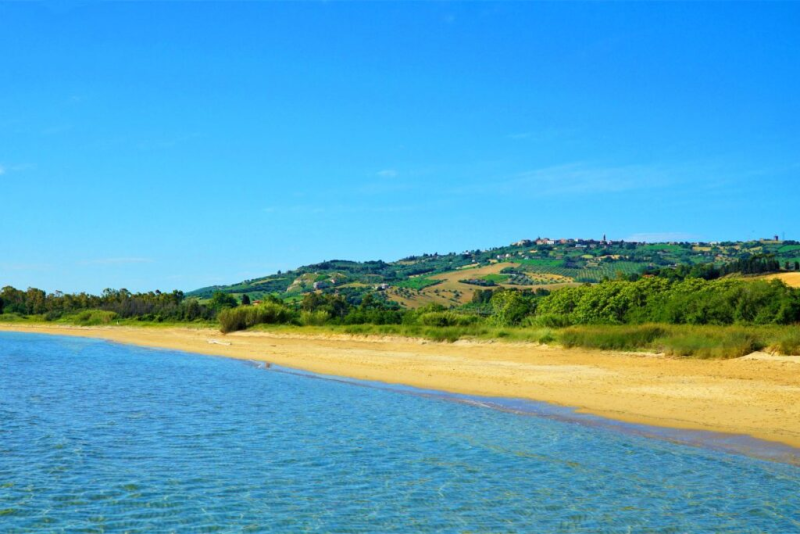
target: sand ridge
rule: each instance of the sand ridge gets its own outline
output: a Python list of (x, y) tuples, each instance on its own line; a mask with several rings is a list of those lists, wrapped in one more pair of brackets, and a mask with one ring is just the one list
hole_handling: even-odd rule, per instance
[(5, 324), (0, 330), (99, 338), (124, 343), (243, 359), (266, 361), (288, 367), (319, 373), (474, 395), (523, 398), (574, 407), (581, 411), (624, 421), (669, 427), (743, 434), (800, 448), (800, 357), (771, 358), (765, 355), (722, 361), (678, 359), (639, 354), (602, 352), (527, 344), (479, 342), (438, 343), (402, 338), (359, 338), (343, 335), (278, 334), (267, 332), (240, 332), (223, 336), (217, 330), (184, 328), (88, 327)]

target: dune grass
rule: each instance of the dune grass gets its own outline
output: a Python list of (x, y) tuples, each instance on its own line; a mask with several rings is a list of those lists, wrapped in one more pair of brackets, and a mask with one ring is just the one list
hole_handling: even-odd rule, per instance
[(58, 325), (81, 326), (115, 326), (161, 328), (181, 327), (186, 328), (219, 328), (219, 322), (214, 320), (177, 321), (171, 320), (145, 320), (141, 318), (121, 318), (112, 312), (101, 310), (84, 310), (84, 311), (69, 313), (53, 317), (46, 314), (30, 315), (24, 315), (13, 313), (6, 313), (0, 314), (0, 324), (5, 323)]
[(579, 347), (609, 350), (657, 352), (679, 357), (710, 358), (721, 359), (739, 357), (761, 350), (767, 349), (785, 354), (800, 354), (799, 347), (792, 344), (791, 330), (797, 327), (718, 326), (701, 326), (648, 324), (643, 325), (609, 326), (584, 326), (567, 328), (559, 332), (559, 341), (566, 347)]
[(800, 355), (800, 326), (703, 326), (658, 324), (573, 326), (568, 328), (496, 327), (479, 324), (460, 326), (433, 327), (421, 325), (364, 325), (328, 325), (311, 328), (288, 325), (258, 325), (257, 330), (303, 333), (326, 334), (336, 333), (363, 336), (392, 336), (417, 338), (440, 342), (454, 342), (460, 340), (496, 341), (549, 344), (563, 347), (618, 351), (659, 353), (671, 356), (707, 359), (723, 359), (740, 357), (756, 351), (763, 350), (785, 355)]
[[(371, 324), (339, 325), (325, 324), (321, 317), (300, 317), (300, 324), (273, 324), (286, 319), (271, 313), (266, 325), (258, 322), (266, 320), (248, 307), (240, 307), (238, 312), (229, 314), (227, 327), (235, 330), (242, 326), (252, 330), (301, 335), (317, 335), (342, 334), (360, 336), (392, 336), (422, 339), (438, 342), (455, 342), (461, 340), (492, 341), (547, 344), (570, 348), (659, 353), (675, 357), (714, 359), (736, 358), (761, 350), (786, 355), (800, 355), (800, 326), (753, 326), (745, 325), (723, 326), (705, 326), (658, 324), (626, 325), (588, 325), (565, 327), (530, 326), (526, 327), (500, 327), (481, 322), (454, 324), (437, 317), (426, 324), (400, 324), (378, 325)], [(110, 326), (218, 328), (221, 324), (207, 321), (185, 322), (150, 322), (131, 319), (119, 319), (111, 312), (91, 310), (62, 316), (48, 322), (44, 316), (25, 316), (14, 314), (0, 314), (0, 322), (23, 323), (64, 324), (83, 326)]]

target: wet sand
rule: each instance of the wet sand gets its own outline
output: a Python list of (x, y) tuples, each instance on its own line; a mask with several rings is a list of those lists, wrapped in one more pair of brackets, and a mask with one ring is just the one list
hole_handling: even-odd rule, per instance
[(99, 338), (122, 343), (267, 362), (313, 372), (471, 395), (528, 399), (577, 408), (581, 412), (628, 422), (667, 427), (743, 434), (800, 448), (800, 357), (783, 357), (757, 354), (733, 360), (715, 361), (676, 359), (654, 355), (603, 352), (514, 343), (462, 342), (447, 344), (400, 338), (358, 338), (341, 335), (317, 336), (263, 332), (240, 332), (223, 336), (217, 330), (179, 328), (92, 327), (2, 324), (0, 330)]

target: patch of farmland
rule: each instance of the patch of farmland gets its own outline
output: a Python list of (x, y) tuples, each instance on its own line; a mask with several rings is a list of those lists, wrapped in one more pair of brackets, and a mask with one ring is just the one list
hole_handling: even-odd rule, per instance
[(410, 278), (394, 284), (397, 287), (413, 289), (417, 290), (421, 290), (428, 287), (442, 283), (440, 282), (442, 281), (426, 277), (416, 277), (414, 278)]
[(774, 279), (780, 279), (789, 286), (796, 288), (800, 288), (800, 272), (789, 272), (785, 273), (781, 273), (769, 275), (765, 276), (764, 278), (769, 280)]
[(563, 267), (561, 261), (555, 266), (540, 264), (539, 265), (528, 263), (523, 264), (526, 273), (528, 277), (535, 275), (551, 275), (572, 281), (581, 282), (599, 282), (606, 278), (615, 279), (618, 271), (626, 275), (640, 272), (646, 265), (640, 262), (620, 261), (602, 261), (604, 262), (590, 263), (582, 268), (575, 268)]

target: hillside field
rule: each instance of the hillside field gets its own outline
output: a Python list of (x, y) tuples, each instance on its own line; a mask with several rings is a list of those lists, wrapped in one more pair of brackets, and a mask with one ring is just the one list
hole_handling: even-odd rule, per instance
[[(413, 308), (433, 303), (449, 306), (465, 304), (471, 300), (476, 290), (502, 287), (509, 288), (526, 288), (531, 289), (544, 288), (550, 290), (576, 284), (572, 279), (557, 275), (543, 274), (530, 280), (534, 283), (522, 285), (504, 282), (511, 277), (500, 273), (505, 269), (516, 268), (517, 264), (506, 262), (498, 262), (487, 266), (456, 270), (431, 276), (425, 279), (429, 282), (419, 289), (402, 286), (391, 287), (386, 292), (388, 298), (399, 303), (404, 307)], [(465, 280), (478, 280), (492, 284), (484, 286), (465, 282)]]
[(781, 273), (777, 274), (769, 275), (764, 278), (768, 279), (780, 279), (789, 286), (796, 288), (800, 288), (800, 272), (788, 272), (786, 273)]
[(763, 240), (746, 242), (697, 243), (644, 243), (574, 239), (555, 240), (535, 239), (493, 248), (411, 256), (390, 262), (380, 260), (359, 262), (343, 260), (330, 260), (225, 286), (210, 286), (189, 292), (186, 296), (208, 299), (217, 291), (230, 294), (239, 300), (246, 294), (254, 301), (272, 295), (287, 301), (299, 301), (306, 294), (314, 292), (342, 294), (349, 302), (360, 302), (364, 295), (371, 293), (384, 300), (395, 302), (406, 308), (414, 308), (433, 303), (452, 308), (469, 302), (477, 290), (505, 288), (554, 290), (571, 285), (600, 282), (605, 279), (635, 276), (648, 270), (679, 266), (720, 266), (750, 259), (771, 258), (780, 263), (782, 273), (775, 274), (791, 285), (797, 285), (800, 271), (796, 271), (800, 246), (799, 242)]

